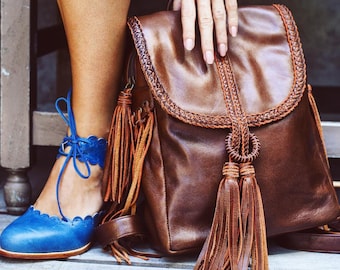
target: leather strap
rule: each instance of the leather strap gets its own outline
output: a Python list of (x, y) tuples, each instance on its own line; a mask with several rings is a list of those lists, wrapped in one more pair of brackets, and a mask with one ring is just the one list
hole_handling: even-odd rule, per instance
[(283, 235), (278, 238), (279, 244), (286, 248), (307, 251), (319, 252), (336, 253), (340, 253), (340, 217), (338, 217), (337, 220), (322, 228), (315, 228), (297, 232), (290, 233)]
[(141, 222), (138, 216), (134, 215), (129, 215), (127, 216), (122, 216), (110, 221), (104, 223), (100, 225), (96, 228), (96, 239), (100, 245), (106, 246), (110, 244), (115, 241), (131, 236), (135, 237), (140, 236), (146, 235)]

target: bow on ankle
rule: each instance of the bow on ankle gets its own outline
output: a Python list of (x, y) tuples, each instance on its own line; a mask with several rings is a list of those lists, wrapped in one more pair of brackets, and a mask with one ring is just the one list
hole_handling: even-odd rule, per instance
[[(91, 174), (91, 170), (90, 165), (95, 165), (97, 164), (103, 169), (105, 161), (105, 157), (107, 145), (107, 141), (103, 138), (98, 138), (95, 136), (90, 136), (87, 138), (82, 138), (77, 135), (76, 129), (76, 125), (71, 105), (71, 91), (69, 91), (67, 98), (61, 97), (56, 100), (55, 105), (56, 109), (62, 118), (69, 128), (69, 135), (65, 136), (64, 140), (60, 146), (58, 158), (61, 156), (65, 156), (66, 158), (60, 171), (58, 177), (56, 185), (56, 195), (59, 212), (63, 220), (68, 220), (62, 211), (59, 198), (59, 189), (61, 181), (62, 176), (69, 161), (73, 158), (73, 165), (75, 170), (79, 176), (85, 179), (89, 178)], [(77, 164), (77, 160), (85, 164), (86, 168), (86, 173), (82, 173)], [(65, 102), (67, 107), (67, 112), (68, 118), (65, 114), (60, 108), (59, 103), (61, 102)]]

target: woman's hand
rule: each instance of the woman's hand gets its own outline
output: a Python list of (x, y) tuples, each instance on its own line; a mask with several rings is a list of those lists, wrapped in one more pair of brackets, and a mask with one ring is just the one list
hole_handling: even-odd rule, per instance
[(181, 14), (183, 31), (183, 37), (184, 45), (187, 50), (192, 50), (195, 45), (195, 24), (197, 18), (201, 39), (201, 46), (204, 59), (208, 65), (214, 63), (214, 32), (216, 39), (216, 48), (221, 56), (225, 56), (227, 51), (228, 28), (232, 37), (237, 36), (238, 23), (237, 0), (173, 0), (173, 10), (181, 10)]

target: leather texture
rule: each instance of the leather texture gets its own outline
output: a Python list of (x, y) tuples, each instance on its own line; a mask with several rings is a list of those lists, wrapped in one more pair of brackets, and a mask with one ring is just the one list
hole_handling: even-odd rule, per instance
[(143, 236), (145, 232), (145, 229), (142, 224), (144, 224), (140, 220), (138, 216), (134, 215), (130, 215), (126, 216), (123, 216), (115, 219), (103, 225), (99, 225), (96, 229), (96, 240), (100, 245), (106, 246), (113, 242), (113, 241), (131, 236)]
[(340, 253), (340, 217), (339, 217), (327, 225), (301, 231), (282, 235), (277, 238), (281, 245), (287, 248), (318, 252), (336, 253)]
[[(102, 169), (104, 168), (106, 151), (107, 147), (107, 141), (103, 138), (98, 138), (92, 135), (87, 138), (81, 138), (77, 137), (77, 143), (81, 150), (81, 154), (76, 152), (75, 156), (78, 160), (84, 163), (88, 162), (89, 164), (94, 165), (99, 165)], [(61, 150), (60, 148), (59, 153), (63, 152), (66, 147), (71, 147), (74, 140), (68, 137), (65, 137), (61, 145)], [(66, 156), (68, 154), (61, 153)]]
[(246, 7), (239, 9), (240, 24), (238, 37), (229, 39), (228, 55), (223, 58), (215, 56), (215, 65), (205, 65), (199, 44), (190, 52), (184, 50), (183, 46), (180, 16), (179, 12), (165, 12), (129, 19), (128, 23), (136, 52), (132, 52), (127, 62), (127, 83), (125, 89), (120, 93), (114, 114), (108, 142), (109, 146), (104, 174), (105, 201), (112, 202), (97, 231), (103, 243), (119, 261), (130, 261), (126, 254), (143, 256), (131, 247), (132, 236), (139, 236), (141, 227), (136, 223), (137, 217), (144, 219), (150, 240), (154, 248), (165, 254), (178, 254), (196, 251), (202, 248), (194, 270), (237, 269), (248, 269), (249, 262), (254, 269), (268, 270), (267, 237), (323, 225), (339, 216), (339, 206), (333, 186), (321, 133), (322, 129), (311, 87), (306, 85), (306, 67), (297, 28), (289, 10), (282, 5)]
[[(133, 34), (139, 49), (142, 65), (148, 65), (145, 69), (147, 79), (152, 85), (152, 92), (156, 99), (169, 114), (187, 123), (209, 128), (231, 128), (231, 120), (227, 113), (219, 76), (216, 65), (205, 65), (199, 44), (192, 52), (185, 51), (182, 44), (179, 16), (163, 16), (169, 12), (163, 12), (139, 18), (141, 29), (140, 33), (136, 28)], [(262, 7), (260, 8), (241, 8), (239, 13), (240, 21), (240, 29), (237, 38), (229, 38), (229, 56), (232, 62), (242, 102), (243, 108), (247, 114), (249, 126), (259, 126), (270, 121), (267, 117), (271, 116), (273, 109), (280, 105), (281, 111), (276, 113), (276, 117), (283, 117), (282, 110), (288, 113), (296, 106), (302, 94), (305, 81), (305, 66), (300, 44), (295, 44), (295, 55), (290, 54), (290, 48), (293, 44), (287, 42), (286, 31), (285, 27), (289, 26), (294, 29), (295, 24), (285, 25), (282, 21), (278, 25), (277, 20), (281, 20), (278, 12), (274, 13), (272, 8)], [(295, 42), (298, 38), (296, 32), (292, 32), (290, 36)], [(294, 101), (289, 99), (291, 91), (295, 91)], [(299, 69), (299, 73), (293, 73)]]
[(9, 257), (30, 258), (34, 259), (67, 257), (76, 254), (78, 250), (83, 252), (88, 249), (91, 242), (94, 229), (99, 223), (100, 219), (98, 214), (84, 218), (76, 217), (72, 220), (64, 221), (57, 217), (52, 217), (42, 213), (31, 206), (23, 215), (12, 223), (2, 232), (0, 240), (1, 249), (0, 254)]
[[(136, 63), (136, 80), (133, 92), (133, 109), (138, 110), (146, 100), (152, 105), (155, 117), (152, 141), (144, 163), (142, 182), (145, 205), (144, 219), (155, 248), (166, 254), (176, 254), (194, 251), (201, 248), (209, 232), (213, 216), (218, 186), (222, 176), (222, 167), (227, 158), (224, 139), (232, 126), (232, 120), (226, 109), (220, 76), (216, 65), (205, 65), (198, 43), (192, 52), (184, 51), (181, 31), (180, 14), (176, 12), (161, 12), (156, 14), (130, 19), (129, 25), (139, 59)], [(256, 177), (262, 193), (268, 237), (321, 225), (336, 218), (339, 213), (338, 201), (333, 187), (316, 108), (313, 108), (311, 91), (307, 91), (306, 78), (306, 67), (300, 40), (294, 20), (288, 9), (283, 6), (243, 7), (239, 9), (239, 32), (237, 38), (229, 38), (229, 48), (228, 52), (243, 108), (250, 131), (259, 138), (261, 145), (260, 155), (254, 162)]]

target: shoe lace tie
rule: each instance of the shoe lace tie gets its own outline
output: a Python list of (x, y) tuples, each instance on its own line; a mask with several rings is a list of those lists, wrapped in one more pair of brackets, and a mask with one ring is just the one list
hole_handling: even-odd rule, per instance
[[(102, 138), (99, 139), (94, 136), (90, 136), (87, 138), (78, 137), (76, 130), (76, 125), (71, 104), (71, 91), (69, 91), (67, 98), (61, 97), (56, 100), (55, 105), (57, 111), (69, 128), (69, 134), (65, 136), (63, 141), (60, 146), (57, 158), (64, 156), (66, 157), (58, 176), (56, 186), (56, 196), (59, 212), (63, 220), (67, 221), (69, 220), (63, 213), (61, 207), (59, 190), (61, 182), (62, 176), (68, 163), (72, 159), (74, 168), (78, 175), (84, 179), (88, 179), (91, 174), (91, 170), (90, 165), (98, 164), (102, 169), (104, 166), (105, 156), (107, 144), (106, 140)], [(59, 105), (61, 102), (65, 102), (67, 109), (67, 116), (62, 110)], [(77, 160), (84, 164), (86, 169), (84, 174), (80, 169)]]

